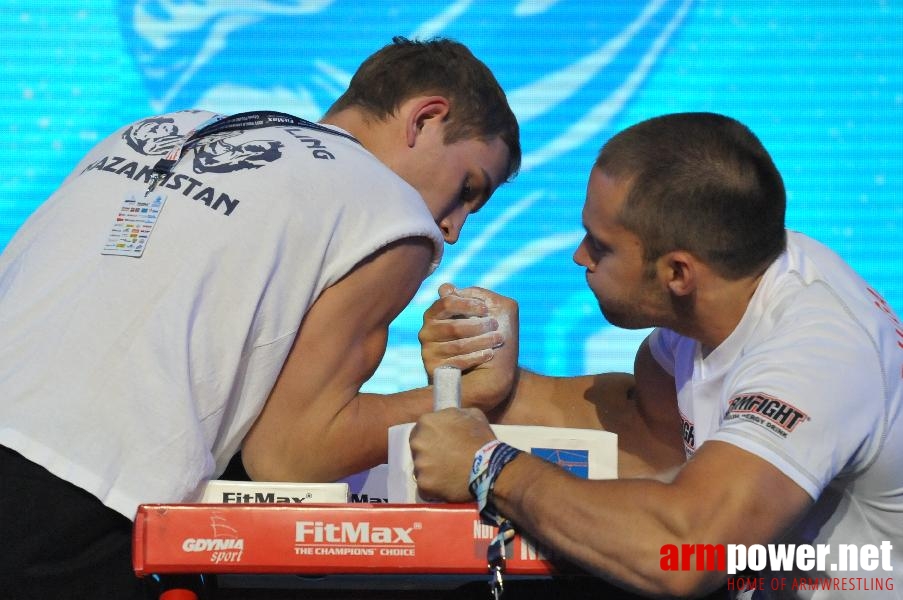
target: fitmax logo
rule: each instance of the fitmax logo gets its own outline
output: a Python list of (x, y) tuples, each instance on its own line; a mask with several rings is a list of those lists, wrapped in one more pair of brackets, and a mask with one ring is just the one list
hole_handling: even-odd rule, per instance
[(222, 493), (222, 503), (301, 503), (312, 498), (311, 492), (301, 497), (289, 496), (278, 496), (272, 492), (265, 493), (261, 492), (250, 493), (234, 492), (223, 492)]
[(363, 544), (414, 544), (411, 534), (417, 525), (409, 528), (395, 527), (372, 526), (370, 522), (365, 521), (357, 523), (352, 522), (326, 523), (319, 521), (297, 521), (296, 526), (296, 543), (327, 543), (350, 544), (356, 543)]

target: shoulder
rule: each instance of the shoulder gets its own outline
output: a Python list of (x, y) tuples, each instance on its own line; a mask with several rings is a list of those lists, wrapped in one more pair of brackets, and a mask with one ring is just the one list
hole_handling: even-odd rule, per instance
[(761, 292), (751, 305), (752, 310), (758, 313), (764, 324), (759, 328), (769, 331), (771, 337), (800, 335), (814, 341), (825, 336), (848, 340), (852, 344), (858, 340), (868, 344), (869, 332), (879, 315), (875, 310), (873, 293), (865, 280), (848, 265), (840, 256), (826, 246), (799, 233), (788, 232), (788, 250), (770, 267), (761, 284)]

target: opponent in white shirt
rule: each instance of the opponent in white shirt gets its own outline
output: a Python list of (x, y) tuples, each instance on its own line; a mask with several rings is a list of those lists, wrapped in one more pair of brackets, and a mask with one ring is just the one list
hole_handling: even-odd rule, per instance
[(206, 480), (217, 477), (240, 446), (246, 471), (257, 480), (331, 481), (386, 461), (388, 425), (410, 421), (433, 406), (430, 389), (387, 395), (358, 393), (384, 354), (388, 328), (438, 262), (443, 242), (456, 243), (466, 218), (519, 169), (518, 125), (494, 76), (466, 47), (448, 39), (416, 43), (399, 37), (361, 64), (350, 85), (318, 124), (262, 112), (224, 118), (195, 110), (141, 119), (104, 139), (17, 233), (0, 258), (0, 478), (5, 482), (0, 491), (0, 592), (26, 590), (38, 597), (140, 597), (129, 559), (132, 520), (138, 503), (192, 501)]
[[(554, 378), (519, 370), (513, 389), (504, 378), (463, 379), (464, 398), (476, 392), (504, 403), (484, 406), (498, 422), (605, 428), (619, 435), (619, 481), (585, 481), (527, 454), (517, 456), (476, 489), (492, 491), (480, 498), (550, 551), (628, 589), (654, 595), (698, 595), (731, 583), (725, 568), (699, 566), (694, 549), (812, 544), (829, 553), (823, 564), (765, 565), (777, 569), (757, 593), (791, 597), (843, 598), (856, 594), (903, 598), (903, 325), (880, 295), (829, 250), (813, 240), (784, 230), (785, 194), (782, 179), (766, 150), (748, 128), (729, 117), (707, 113), (683, 113), (656, 117), (627, 128), (607, 142), (591, 172), (583, 212), (586, 235), (574, 256), (609, 323), (626, 328), (659, 327), (639, 348), (633, 373)], [(494, 436), (481, 412), (470, 409), (423, 415), (410, 436), (420, 493), (452, 501), (474, 500), (467, 485), (472, 460)], [(515, 301), (478, 289), (452, 290), (450, 285), (427, 313), (421, 335), (426, 365), (448, 362), (466, 369), (478, 364), (486, 343), (468, 330), (473, 304), (481, 298), (516, 315)], [(850, 546), (866, 560), (846, 567), (838, 554)], [(690, 559), (672, 564), (672, 548)], [(799, 589), (802, 577), (822, 590)]]
[[(658, 363), (675, 379), (688, 459), (708, 440), (720, 440), (738, 446), (772, 463), (817, 501), (798, 524), (778, 540), (783, 544), (819, 545), (834, 552), (822, 569), (774, 571), (775, 585), (818, 579), (894, 579), (894, 589), (856, 589), (848, 582), (846, 590), (800, 590), (800, 597), (821, 597), (862, 595), (895, 597), (903, 583), (900, 573), (865, 569), (859, 561), (843, 569), (840, 552), (843, 543), (860, 548), (903, 539), (903, 522), (892, 514), (903, 511), (903, 469), (903, 430), (900, 426), (901, 388), (893, 321), (881, 297), (828, 248), (798, 233), (788, 233), (788, 249), (764, 274), (743, 318), (728, 338), (704, 357), (700, 343), (665, 329), (654, 330), (648, 345)], [(895, 565), (903, 565), (903, 544), (895, 543), (889, 556)]]

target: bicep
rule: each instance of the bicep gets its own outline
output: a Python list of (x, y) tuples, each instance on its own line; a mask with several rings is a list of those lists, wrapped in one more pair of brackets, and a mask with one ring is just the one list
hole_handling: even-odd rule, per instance
[(606, 373), (590, 376), (552, 379), (546, 384), (558, 412), (564, 416), (564, 426), (603, 429), (618, 434), (618, 469), (620, 478), (653, 477), (669, 477), (685, 460), (682, 438), (682, 428), (674, 380), (654, 359), (648, 346), (645, 340), (637, 352), (633, 375), (622, 373)]
[(317, 390), (348, 387), (356, 391), (372, 374), (384, 354), (388, 327), (413, 297), (426, 275), (432, 251), (431, 243), (422, 238), (410, 238), (387, 246), (360, 263), (346, 276), (321, 294), (304, 318), (289, 358), (277, 383), (277, 388)]
[(304, 469), (304, 462), (313, 458), (301, 456), (304, 444), (298, 444), (299, 436), (321, 436), (335, 418), (357, 394), (362, 384), (372, 375), (384, 354), (389, 325), (413, 297), (426, 275), (433, 251), (431, 242), (423, 238), (409, 238), (387, 246), (360, 263), (345, 277), (322, 293), (305, 316), (288, 357), (263, 410), (245, 440), (242, 452), (246, 466), (252, 475), (281, 470), (294, 461), (294, 472)]
[(679, 432), (681, 427), (681, 420), (678, 408), (676, 384), (674, 378), (662, 368), (654, 358), (647, 338), (641, 343), (635, 359), (634, 368), (636, 383), (634, 394), (639, 415), (653, 435), (672, 436)]
[(660, 477), (682, 464), (685, 458), (682, 444), (681, 427), (673, 381), (655, 362), (650, 353), (644, 356), (642, 348), (637, 360), (636, 375), (614, 373), (569, 377), (549, 377), (525, 371), (521, 372), (514, 395), (501, 414), (495, 415), (494, 421), (507, 424), (538, 425), (606, 430), (618, 434), (618, 468), (620, 478)]

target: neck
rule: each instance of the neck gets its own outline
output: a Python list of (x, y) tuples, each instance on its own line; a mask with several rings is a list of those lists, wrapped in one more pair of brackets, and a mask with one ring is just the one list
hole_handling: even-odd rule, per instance
[(378, 155), (378, 146), (376, 142), (378, 138), (375, 134), (375, 127), (373, 122), (366, 119), (359, 111), (351, 109), (347, 109), (342, 111), (322, 118), (319, 123), (324, 124), (333, 125), (346, 131), (359, 141), (361, 145), (372, 153)]
[(737, 327), (744, 315), (763, 275), (758, 275), (737, 280), (726, 280), (716, 277), (709, 281), (708, 285), (699, 287), (686, 314), (678, 319), (689, 324), (688, 331), (682, 331), (683, 334), (693, 338), (700, 342), (704, 355), (707, 355), (724, 341)]

